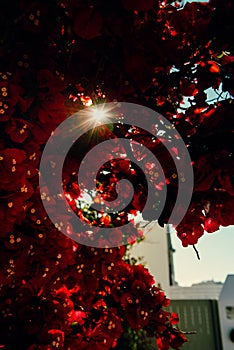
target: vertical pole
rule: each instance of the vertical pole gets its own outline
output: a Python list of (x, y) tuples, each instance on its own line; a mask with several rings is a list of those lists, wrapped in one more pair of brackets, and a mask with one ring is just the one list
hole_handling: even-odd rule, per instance
[(174, 267), (173, 254), (175, 251), (176, 250), (172, 247), (171, 236), (171, 228), (170, 224), (168, 224), (166, 225), (167, 233), (167, 241), (168, 255), (169, 273), (169, 285), (171, 286), (175, 285)]

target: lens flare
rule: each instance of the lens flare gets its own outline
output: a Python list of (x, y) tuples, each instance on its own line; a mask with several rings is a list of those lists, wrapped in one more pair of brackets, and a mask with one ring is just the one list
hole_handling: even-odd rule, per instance
[(90, 108), (88, 113), (86, 113), (86, 118), (87, 122), (91, 122), (95, 126), (97, 126), (104, 123), (110, 123), (113, 117), (111, 114), (111, 109), (107, 107), (108, 106), (104, 103), (99, 105), (94, 105), (94, 106)]

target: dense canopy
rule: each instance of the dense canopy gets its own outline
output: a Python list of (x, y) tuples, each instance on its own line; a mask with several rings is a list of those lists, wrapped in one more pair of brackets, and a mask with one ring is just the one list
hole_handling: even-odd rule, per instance
[[(148, 107), (164, 116), (178, 131), (183, 138), (191, 157), (194, 174), (194, 186), (192, 200), (184, 219), (175, 229), (184, 246), (195, 245), (204, 232), (213, 233), (220, 227), (234, 224), (233, 155), (234, 54), (233, 49), (233, 2), (229, 0), (214, 0), (208, 3), (182, 3), (168, 1), (142, 0), (77, 0), (21, 1), (9, 0), (1, 3), (0, 20), (0, 188), (0, 264), (0, 347), (4, 349), (66, 349), (107, 350), (113, 348), (137, 349), (128, 339), (141, 339), (145, 333), (149, 337), (155, 337), (159, 349), (179, 348), (185, 340), (184, 334), (175, 327), (178, 322), (177, 314), (166, 312), (169, 301), (143, 266), (131, 264), (126, 258), (126, 247), (96, 248), (79, 244), (59, 233), (59, 226), (66, 224), (68, 219), (65, 214), (56, 228), (50, 221), (42, 205), (39, 188), (39, 162), (46, 142), (56, 127), (72, 114), (91, 105), (115, 101), (130, 102)], [(95, 128), (93, 136), (84, 135), (75, 153), (76, 161), (81, 163), (85, 143), (88, 139), (87, 151), (106, 138), (125, 137), (145, 144), (160, 161), (166, 178), (165, 183), (156, 186), (167, 186), (167, 201), (158, 221), (161, 226), (167, 223), (176, 199), (179, 175), (162, 145), (142, 130), (126, 125)], [(127, 176), (137, 186), (128, 214), (137, 215), (150, 189), (146, 190), (145, 177), (126, 160), (104, 165), (97, 181), (97, 191), (110, 200), (116, 196), (114, 183)], [(121, 227), (130, 217), (124, 212), (117, 216), (104, 215), (97, 218), (91, 210), (79, 208), (72, 199), (70, 204), (79, 216), (91, 224), (107, 227), (111, 225), (119, 226), (119, 235), (110, 239), (121, 243)], [(78, 198), (81, 193), (72, 173), (73, 155), (64, 175), (64, 190), (69, 198)], [(157, 169), (153, 161), (145, 170), (156, 179)], [(142, 217), (149, 221), (154, 219), (150, 211)], [(137, 159), (139, 155), (133, 147), (130, 151)]]

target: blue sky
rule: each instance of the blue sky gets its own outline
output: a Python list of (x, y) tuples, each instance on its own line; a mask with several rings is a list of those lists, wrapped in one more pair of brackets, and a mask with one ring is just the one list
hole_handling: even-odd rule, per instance
[(174, 254), (175, 277), (180, 286), (189, 286), (194, 283), (208, 280), (221, 281), (223, 282), (228, 274), (234, 274), (234, 226), (222, 228), (217, 232), (210, 234), (207, 233), (201, 238), (196, 246), (199, 252), (201, 260), (198, 260), (192, 247), (184, 248), (181, 244), (175, 233), (172, 233), (172, 237), (173, 247), (177, 250)]

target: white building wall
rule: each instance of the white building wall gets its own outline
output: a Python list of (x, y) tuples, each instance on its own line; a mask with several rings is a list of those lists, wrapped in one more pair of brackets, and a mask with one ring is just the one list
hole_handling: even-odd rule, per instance
[(156, 285), (160, 284), (161, 288), (166, 291), (167, 296), (168, 295), (169, 287), (169, 270), (168, 253), (167, 238), (166, 227), (162, 228), (156, 223), (152, 223), (149, 230), (145, 231), (145, 240), (138, 244), (133, 245), (132, 250), (132, 256), (137, 258), (138, 257), (143, 257), (143, 262), (148, 269), (155, 279)]
[(173, 300), (186, 300), (191, 299), (200, 300), (218, 300), (219, 298), (220, 293), (223, 287), (223, 284), (219, 284), (214, 282), (206, 283), (205, 282), (197, 285), (193, 285), (190, 287), (186, 287), (174, 286), (170, 287), (170, 298)]
[(220, 295), (219, 302), (219, 312), (220, 316), (221, 332), (223, 346), (223, 350), (233, 350), (234, 348), (234, 342), (232, 342), (230, 338), (230, 334), (231, 330), (234, 330), (234, 275), (228, 275)]

